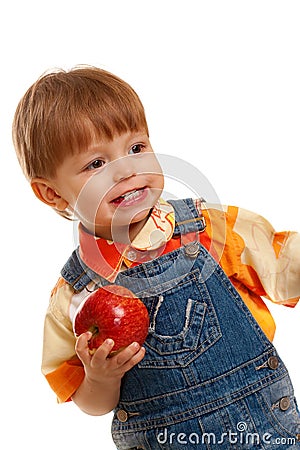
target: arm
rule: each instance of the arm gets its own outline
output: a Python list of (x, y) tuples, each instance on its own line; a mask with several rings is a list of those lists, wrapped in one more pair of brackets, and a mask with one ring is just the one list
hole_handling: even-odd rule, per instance
[(90, 337), (90, 333), (85, 333), (76, 340), (69, 315), (71, 303), (74, 295), (74, 290), (61, 278), (53, 290), (45, 320), (44, 329), (43, 352), (42, 371), (51, 387), (56, 394), (59, 402), (66, 402), (72, 398), (77, 405), (88, 414), (99, 415), (107, 413), (115, 407), (118, 402), (121, 379), (125, 373), (143, 358), (145, 350), (131, 345), (111, 358), (107, 358), (113, 345), (108, 343), (103, 344), (91, 357), (87, 342)]
[(113, 340), (107, 339), (92, 356), (89, 352), (88, 345), (88, 341), (92, 334), (88, 332), (81, 335), (76, 342), (76, 352), (84, 367), (85, 373), (84, 379), (79, 387), (72, 397), (75, 404), (84, 412), (91, 415), (103, 415), (115, 408), (119, 400), (121, 380), (125, 373), (142, 360), (145, 354), (145, 349), (140, 347), (138, 343), (133, 343), (110, 358), (109, 354), (114, 344)]
[(240, 277), (241, 281), (245, 280), (245, 284), (251, 288), (251, 283), (253, 283), (253, 270), (264, 288), (265, 294), (262, 294), (274, 302), (290, 306), (295, 306), (299, 299), (300, 295), (300, 234), (295, 232), (276, 232), (270, 223), (262, 217), (246, 210), (239, 208), (233, 230), (242, 241), (240, 257), (241, 264), (240, 269)]

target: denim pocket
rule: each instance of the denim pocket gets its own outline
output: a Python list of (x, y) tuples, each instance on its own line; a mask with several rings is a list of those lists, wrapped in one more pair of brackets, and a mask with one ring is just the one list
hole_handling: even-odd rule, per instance
[(184, 367), (197, 356), (204, 352), (221, 337), (221, 333), (217, 316), (205, 283), (201, 283), (201, 275), (197, 268), (177, 283), (173, 281), (169, 288), (165, 290), (162, 295), (146, 298), (144, 301), (150, 313), (150, 322), (149, 333), (145, 345), (147, 351), (144, 359), (139, 363), (139, 367)]

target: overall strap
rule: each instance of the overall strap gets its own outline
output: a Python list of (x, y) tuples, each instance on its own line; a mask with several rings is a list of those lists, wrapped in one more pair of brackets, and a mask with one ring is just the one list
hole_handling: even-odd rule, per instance
[(106, 280), (101, 277), (87, 266), (82, 260), (79, 254), (79, 246), (72, 254), (64, 266), (61, 271), (61, 276), (77, 291), (81, 291), (92, 281), (100, 286), (107, 284)]
[[(181, 236), (183, 244), (186, 244), (184, 236), (189, 236), (187, 242), (197, 240), (197, 234), (204, 231), (206, 226), (204, 217), (200, 215), (195, 206), (193, 199), (190, 198), (182, 200), (167, 200), (173, 206), (175, 213), (175, 227), (173, 236), (176, 237)], [(98, 287), (108, 284), (108, 281), (101, 277), (83, 262), (80, 256), (78, 247), (72, 254), (64, 266), (61, 271), (61, 276), (77, 291), (82, 291), (92, 280)]]
[(191, 233), (195, 233), (195, 238), (197, 234), (204, 231), (206, 227), (205, 219), (200, 212), (196, 209), (195, 202), (191, 197), (186, 199), (170, 200), (167, 201), (173, 206), (175, 213), (175, 227), (173, 236), (176, 237), (180, 235), (183, 236)]

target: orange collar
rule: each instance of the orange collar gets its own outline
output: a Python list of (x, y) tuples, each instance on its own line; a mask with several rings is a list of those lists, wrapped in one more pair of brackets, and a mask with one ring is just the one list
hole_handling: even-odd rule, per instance
[(161, 198), (153, 208), (152, 212), (143, 228), (135, 238), (130, 245), (115, 242), (91, 235), (84, 228), (80, 223), (79, 228), (80, 255), (83, 261), (95, 272), (104, 278), (112, 282), (115, 280), (119, 272), (124, 266), (129, 268), (153, 259), (178, 247), (180, 243), (176, 239), (172, 239), (175, 226), (175, 216), (173, 207)]

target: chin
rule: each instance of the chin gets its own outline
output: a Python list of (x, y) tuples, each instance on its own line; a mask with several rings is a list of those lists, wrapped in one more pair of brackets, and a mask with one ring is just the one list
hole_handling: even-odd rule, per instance
[(151, 211), (152, 207), (150, 207), (146, 209), (137, 213), (133, 218), (131, 221), (132, 225), (134, 223), (141, 222), (143, 220), (147, 219)]
[(132, 217), (134, 218), (128, 218), (128, 220), (117, 220), (112, 222), (111, 227), (112, 230), (116, 230), (125, 228), (129, 228), (133, 225), (135, 226), (139, 224), (142, 226), (145, 224), (149, 216), (151, 209), (150, 207), (149, 209), (139, 212)]

